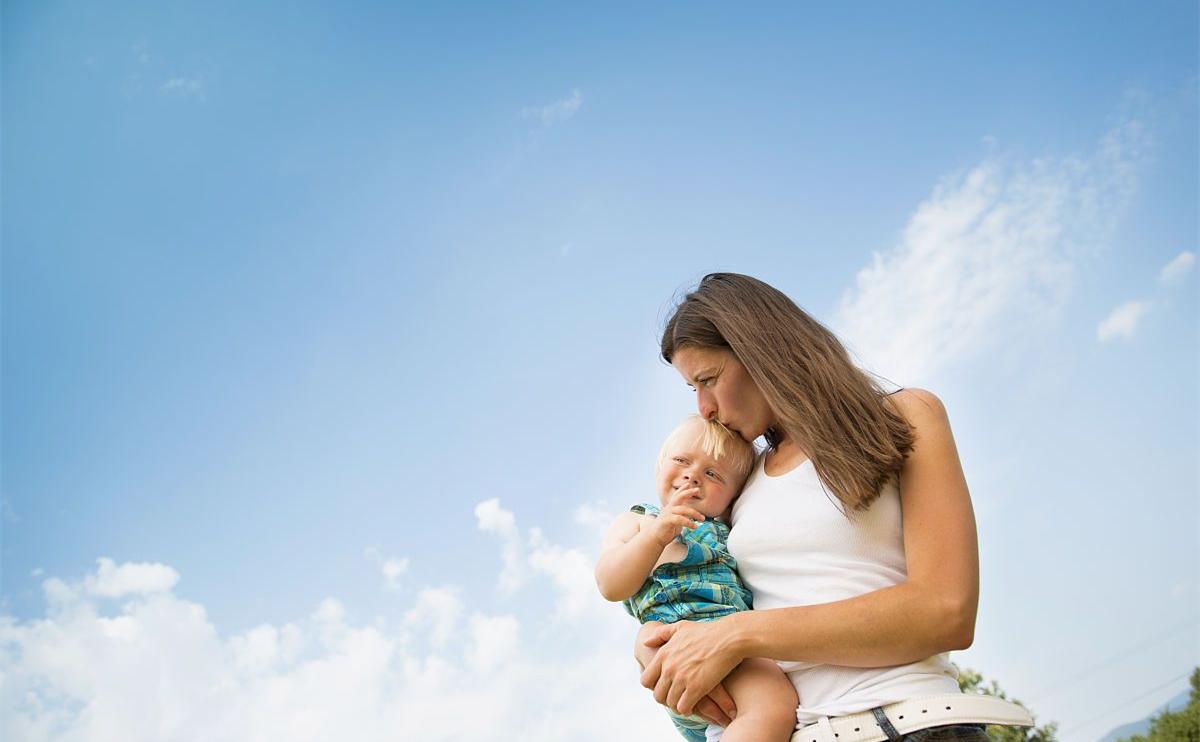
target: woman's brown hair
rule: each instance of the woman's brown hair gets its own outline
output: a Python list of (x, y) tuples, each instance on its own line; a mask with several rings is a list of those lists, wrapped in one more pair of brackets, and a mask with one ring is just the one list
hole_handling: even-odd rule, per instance
[(915, 440), (908, 422), (885, 401), (887, 394), (875, 379), (854, 365), (839, 339), (778, 290), (755, 278), (734, 273), (713, 273), (704, 277), (697, 288), (680, 300), (664, 329), (661, 341), (661, 357), (670, 364), (676, 351), (687, 346), (727, 349), (743, 364), (773, 411), (781, 429), (768, 429), (765, 441), (774, 449), (786, 435), (796, 441), (810, 457), (817, 474), (849, 512), (866, 510), (889, 479), (897, 475)]

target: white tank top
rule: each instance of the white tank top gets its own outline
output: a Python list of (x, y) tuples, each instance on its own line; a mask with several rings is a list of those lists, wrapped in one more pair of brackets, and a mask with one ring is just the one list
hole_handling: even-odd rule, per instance
[[(846, 599), (903, 582), (907, 575), (903, 544), (899, 490), (892, 480), (865, 512), (847, 520), (831, 490), (827, 495), (810, 460), (775, 478), (764, 472), (764, 456), (759, 456), (754, 472), (732, 510), (732, 527), (727, 547), (737, 561), (740, 576), (751, 591), (755, 610), (826, 603)], [(945, 653), (909, 665), (875, 668), (860, 668), (802, 662), (778, 662), (795, 687), (799, 698), (798, 721), (804, 725), (825, 716), (840, 716), (919, 696), (959, 692), (956, 670)]]

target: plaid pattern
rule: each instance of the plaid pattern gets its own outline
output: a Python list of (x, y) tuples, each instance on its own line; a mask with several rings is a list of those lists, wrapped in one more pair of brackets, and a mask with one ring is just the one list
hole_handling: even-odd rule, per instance
[[(634, 596), (624, 602), (625, 609), (641, 622), (656, 621), (671, 623), (680, 620), (712, 620), (753, 607), (751, 593), (742, 584), (736, 572), (736, 562), (727, 549), (729, 525), (709, 518), (676, 538), (688, 548), (683, 562), (659, 564)], [(679, 733), (689, 742), (706, 742), (707, 722), (697, 716), (682, 716), (667, 710)], [(630, 509), (635, 512), (657, 516), (661, 510), (652, 504), (639, 504)]]
[[(682, 562), (660, 564), (651, 574), (636, 594), (624, 602), (625, 609), (641, 622), (656, 621), (671, 623), (680, 620), (711, 620), (752, 608), (752, 597), (736, 573), (736, 560), (729, 554), (726, 544), (730, 526), (717, 520), (709, 519), (698, 524), (697, 528), (684, 530), (677, 539), (687, 547), (687, 555)], [(657, 516), (661, 509), (651, 504), (639, 504), (630, 509), (635, 512)]]

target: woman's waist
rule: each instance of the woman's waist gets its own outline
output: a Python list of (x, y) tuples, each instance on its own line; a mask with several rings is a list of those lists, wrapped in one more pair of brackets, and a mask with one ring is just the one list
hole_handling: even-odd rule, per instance
[(799, 700), (797, 714), (799, 723), (809, 723), (825, 716), (841, 716), (915, 697), (959, 692), (956, 668), (949, 661), (947, 654), (940, 654), (915, 663), (905, 665), (879, 668), (864, 668), (793, 662), (778, 662), (795, 687)]

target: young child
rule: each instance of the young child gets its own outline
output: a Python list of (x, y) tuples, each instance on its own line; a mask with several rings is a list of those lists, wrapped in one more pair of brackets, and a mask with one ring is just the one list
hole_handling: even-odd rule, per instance
[[(596, 568), (596, 579), (602, 595), (609, 601), (624, 601), (626, 609), (643, 623), (639, 641), (655, 627), (681, 620), (708, 621), (751, 608), (751, 595), (737, 577), (735, 561), (726, 548), (729, 512), (755, 462), (752, 446), (720, 425), (693, 415), (676, 428), (663, 443), (656, 471), (656, 488), (661, 507), (643, 503), (618, 516), (606, 533)], [(745, 660), (723, 681), (737, 708), (737, 716), (725, 730), (722, 742), (789, 740), (796, 724), (797, 695), (791, 683), (774, 662), (760, 657)], [(669, 712), (679, 732), (690, 742), (705, 742), (707, 723), (698, 716), (683, 716)]]

